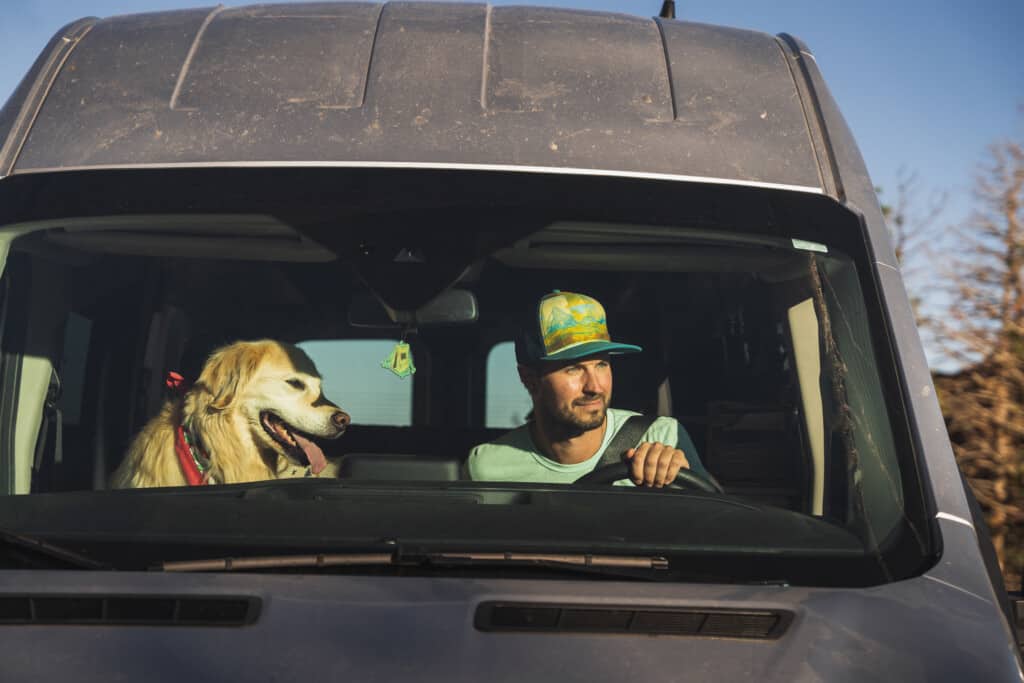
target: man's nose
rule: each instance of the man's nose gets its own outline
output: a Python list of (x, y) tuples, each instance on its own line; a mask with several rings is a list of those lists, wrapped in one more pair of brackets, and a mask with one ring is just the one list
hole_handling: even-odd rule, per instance
[(592, 370), (586, 370), (584, 376), (583, 391), (587, 393), (603, 393), (603, 378), (596, 372)]

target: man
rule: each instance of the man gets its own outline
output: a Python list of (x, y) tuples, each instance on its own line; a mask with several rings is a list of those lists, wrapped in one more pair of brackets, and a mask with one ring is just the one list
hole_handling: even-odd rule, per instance
[[(473, 448), (467, 463), (468, 475), (475, 480), (560, 483), (570, 483), (594, 470), (612, 440), (631, 415), (630, 411), (608, 408), (612, 393), (611, 355), (640, 352), (641, 347), (610, 341), (604, 309), (598, 301), (586, 295), (556, 290), (542, 298), (536, 312), (516, 339), (515, 346), (519, 375), (533, 402), (533, 420), (493, 441)], [(682, 467), (707, 476), (688, 433), (673, 417), (658, 417), (644, 432), (639, 443), (625, 451), (633, 484), (659, 488), (671, 483)]]

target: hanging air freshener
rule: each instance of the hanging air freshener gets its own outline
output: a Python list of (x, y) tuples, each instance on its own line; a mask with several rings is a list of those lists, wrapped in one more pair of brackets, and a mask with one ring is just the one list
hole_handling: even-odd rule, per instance
[(381, 362), (381, 367), (389, 370), (399, 377), (404, 378), (415, 373), (416, 369), (414, 365), (410, 347), (408, 343), (403, 340), (398, 342), (392, 350), (388, 357)]

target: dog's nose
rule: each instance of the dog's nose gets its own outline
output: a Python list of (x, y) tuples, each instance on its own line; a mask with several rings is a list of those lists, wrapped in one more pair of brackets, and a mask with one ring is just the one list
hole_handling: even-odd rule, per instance
[(350, 416), (346, 413), (342, 411), (336, 411), (331, 417), (333, 424), (337, 427), (342, 428), (347, 426), (350, 422)]

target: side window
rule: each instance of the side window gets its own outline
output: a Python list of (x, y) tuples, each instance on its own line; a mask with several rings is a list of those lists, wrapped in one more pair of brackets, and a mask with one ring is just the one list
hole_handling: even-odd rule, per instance
[(494, 346), (489, 353), (486, 366), (485, 423), (486, 428), (513, 428), (524, 424), (528, 413), (532, 407), (531, 399), (520, 381), (516, 367), (513, 342), (503, 342)]
[(824, 410), (821, 392), (821, 352), (819, 336), (819, 323), (813, 299), (809, 298), (787, 309), (797, 376), (800, 389), (802, 408), (811, 453), (812, 475), (811, 512), (816, 515), (823, 515), (825, 476), (825, 440)]
[(413, 376), (401, 378), (381, 366), (381, 362), (388, 358), (397, 343), (389, 339), (339, 339), (303, 341), (298, 344), (313, 360), (323, 378), (323, 391), (325, 396), (350, 414), (354, 424), (390, 426), (410, 426), (412, 421)]

